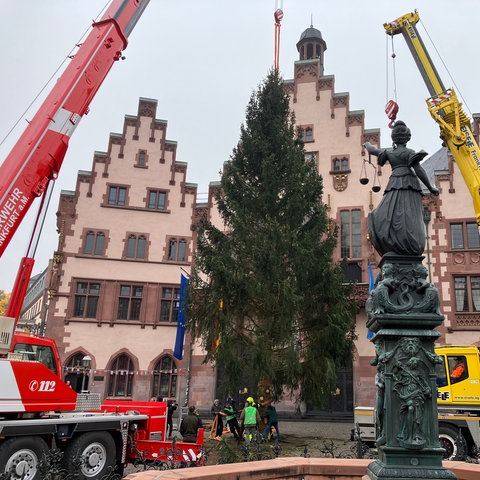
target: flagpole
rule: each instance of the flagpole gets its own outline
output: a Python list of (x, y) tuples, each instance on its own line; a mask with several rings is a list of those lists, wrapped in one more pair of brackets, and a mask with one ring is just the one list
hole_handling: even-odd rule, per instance
[(185, 395), (185, 402), (184, 406), (187, 407), (189, 404), (190, 383), (191, 381), (191, 367), (193, 351), (193, 339), (191, 334), (190, 333), (189, 352), (187, 370), (186, 386)]

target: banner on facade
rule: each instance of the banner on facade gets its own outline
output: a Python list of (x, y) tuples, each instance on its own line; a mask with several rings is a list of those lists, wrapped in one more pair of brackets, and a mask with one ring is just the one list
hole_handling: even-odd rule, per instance
[(179, 306), (177, 324), (176, 338), (173, 356), (179, 360), (182, 360), (183, 356), (183, 351), (184, 339), (186, 327), (186, 307), (185, 303), (186, 291), (188, 287), (189, 283), (189, 279), (183, 274), (181, 274), (180, 290), (179, 297)]
[[(375, 287), (375, 280), (372, 267), (370, 260), (368, 260), (368, 264), (369, 282), (369, 296), (371, 296), (373, 291)], [(372, 339), (374, 335), (373, 331), (368, 330), (367, 337), (367, 339)]]

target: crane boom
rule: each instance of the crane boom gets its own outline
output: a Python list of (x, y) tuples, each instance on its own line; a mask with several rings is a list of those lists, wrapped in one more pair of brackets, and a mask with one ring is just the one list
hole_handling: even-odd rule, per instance
[(448, 147), (457, 164), (472, 197), (477, 224), (480, 229), (480, 150), (472, 132), (470, 119), (464, 112), (461, 104), (453, 88), (446, 89), (443, 84), (417, 30), (416, 25), (420, 18), (416, 11), (402, 16), (392, 22), (383, 24), (387, 35), (402, 34), (410, 50), (423, 78), (431, 97), (426, 100), (428, 109), (432, 117), (439, 126), (442, 139)]
[(150, 0), (113, 0), (100, 21), (93, 23), (92, 30), (50, 92), (0, 167), (0, 257), (5, 250), (22, 220), (36, 197), (43, 195), (50, 181), (56, 179), (68, 147), (69, 139), (84, 114), (88, 113), (88, 107), (115, 61), (121, 59), (121, 51), (127, 47), (127, 38)]
[[(0, 258), (36, 197), (42, 197), (43, 206), (47, 190), (51, 191), (52, 183), (57, 177), (67, 151), (69, 140), (83, 116), (88, 113), (89, 106), (114, 63), (121, 58), (121, 53), (127, 46), (127, 39), (150, 0), (113, 0), (100, 20), (93, 23), (93, 28), (32, 119), (0, 167)], [(6, 313), (7, 316), (18, 320), (35, 261), (28, 254), (21, 260)]]

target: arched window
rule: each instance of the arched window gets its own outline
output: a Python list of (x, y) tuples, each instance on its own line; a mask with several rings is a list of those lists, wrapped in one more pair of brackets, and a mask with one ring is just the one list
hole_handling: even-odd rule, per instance
[(187, 244), (186, 240), (182, 239), (178, 240), (172, 237), (169, 242), (168, 261), (180, 261), (182, 262), (186, 260)]
[(133, 379), (134, 367), (133, 362), (129, 356), (121, 353), (113, 362), (111, 368), (111, 372), (108, 385), (108, 396), (113, 397), (131, 397), (133, 389)]
[(152, 396), (168, 398), (176, 397), (177, 377), (177, 368), (172, 357), (168, 356), (163, 356), (155, 366), (153, 374)]
[(66, 362), (64, 362), (64, 368), (66, 371), (64, 378), (65, 382), (68, 383), (75, 392), (79, 393), (83, 390), (88, 390), (89, 378), (88, 372), (84, 368), (82, 362), (83, 359), (87, 354), (81, 351), (68, 358)]
[(102, 232), (88, 231), (86, 235), (83, 253), (87, 255), (104, 255), (105, 234)]
[(143, 235), (139, 235), (131, 234), (127, 240), (127, 247), (126, 258), (134, 258), (143, 259), (145, 258), (146, 244), (146, 237)]

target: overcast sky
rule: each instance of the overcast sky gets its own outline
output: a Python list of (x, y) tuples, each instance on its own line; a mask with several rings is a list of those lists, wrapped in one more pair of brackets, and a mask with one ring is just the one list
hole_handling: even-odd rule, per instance
[[(250, 96), (273, 66), (275, 0), (173, 0), (151, 0), (130, 37), (124, 60), (115, 64), (90, 106), (90, 113), (84, 117), (74, 134), (57, 182), (37, 254), (34, 273), (42, 272), (56, 247), (55, 218), (60, 190), (74, 190), (78, 170), (91, 170), (93, 151), (106, 151), (110, 132), (122, 133), (124, 115), (136, 115), (139, 97), (158, 99), (157, 117), (168, 121), (167, 138), (178, 142), (177, 159), (188, 163), (187, 181), (198, 184), (200, 194), (207, 192), (209, 182), (218, 180), (221, 166), (229, 157), (239, 137), (239, 131)], [(296, 44), (301, 34), (312, 22), (326, 40), (325, 75), (335, 75), (335, 91), (350, 93), (350, 110), (365, 110), (365, 128), (381, 128), (383, 146), (391, 146), (390, 133), (384, 109), (386, 101), (394, 96), (392, 64), (387, 52), (387, 38), (382, 25), (416, 9), (422, 18), (418, 28), (446, 87), (455, 85), (468, 113), (480, 111), (477, 74), (480, 70), (477, 51), (480, 4), (479, 0), (334, 0), (284, 0), (280, 53), (280, 70), (285, 79), (293, 78), (293, 66), (298, 57)], [(35, 110), (21, 116), (108, 2), (104, 0), (0, 0), (2, 69), (0, 95), (0, 142), (19, 118), (31, 118)], [(397, 100), (400, 106), (398, 118), (406, 121), (412, 131), (411, 149), (424, 149), (432, 155), (440, 146), (438, 128), (428, 113), (425, 103), (428, 92), (402, 37), (395, 35)], [(20, 259), (24, 255), (34, 216), (29, 214), (0, 260), (0, 289), (11, 291)], [(20, 126), (0, 147), (0, 161), (4, 159), (26, 124), (21, 119)]]

